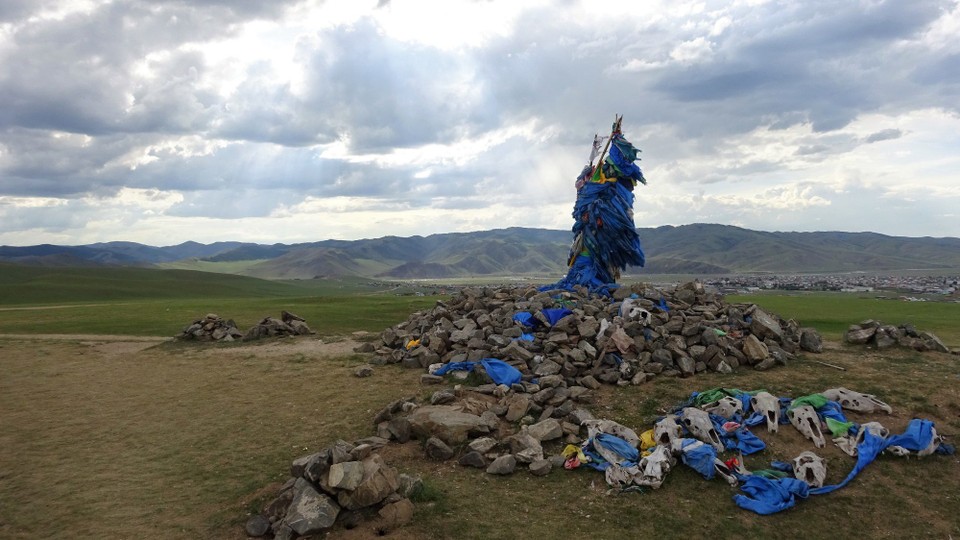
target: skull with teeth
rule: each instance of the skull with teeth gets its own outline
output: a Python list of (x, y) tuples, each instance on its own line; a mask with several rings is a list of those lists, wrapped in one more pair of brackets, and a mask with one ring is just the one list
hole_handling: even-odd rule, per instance
[(792, 425), (808, 439), (812, 441), (817, 448), (822, 448), (826, 446), (825, 438), (822, 432), (820, 419), (815, 409), (809, 405), (803, 405), (789, 410), (787, 415)]
[(812, 487), (817, 488), (822, 487), (824, 483), (826, 475), (826, 466), (822, 458), (810, 451), (805, 451), (792, 460), (793, 472), (796, 478), (805, 482)]
[(681, 421), (684, 427), (697, 439), (711, 445), (719, 452), (723, 452), (725, 448), (707, 412), (697, 408), (691, 407), (685, 407), (681, 413)]
[(718, 415), (728, 419), (732, 418), (735, 415), (743, 414), (743, 409), (741, 401), (739, 399), (728, 396), (722, 398), (715, 402), (701, 406), (703, 409), (709, 413)]
[(752, 397), (750, 401), (752, 409), (765, 417), (768, 430), (768, 432), (778, 432), (780, 417), (780, 404), (778, 398), (767, 392), (761, 391)]
[(872, 413), (878, 410), (884, 411), (888, 414), (892, 414), (892, 409), (889, 405), (870, 394), (865, 394), (841, 387), (840, 388), (828, 389), (822, 393), (828, 400), (840, 402), (841, 408), (857, 412)]

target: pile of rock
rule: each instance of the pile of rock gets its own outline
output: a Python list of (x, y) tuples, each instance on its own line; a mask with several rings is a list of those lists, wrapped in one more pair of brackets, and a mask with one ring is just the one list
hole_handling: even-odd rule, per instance
[(200, 319), (194, 320), (191, 324), (186, 326), (181, 332), (174, 337), (178, 340), (221, 341), (232, 341), (240, 338), (244, 335), (237, 328), (235, 322), (231, 319), (225, 320), (215, 314), (211, 313)]
[[(521, 371), (524, 381), (555, 376), (566, 388), (578, 386), (589, 388), (599, 383), (639, 384), (659, 376), (689, 376), (708, 370), (727, 373), (743, 365), (762, 370), (778, 365), (786, 365), (798, 351), (822, 352), (821, 338), (813, 328), (802, 328), (795, 320), (786, 321), (751, 304), (726, 304), (719, 295), (706, 290), (698, 281), (667, 289), (640, 284), (616, 289), (613, 299), (591, 294), (584, 289), (577, 292), (518, 289), (467, 288), (449, 302), (439, 302), (430, 311), (415, 313), (408, 320), (382, 332), (379, 346), (368, 344), (375, 356), (371, 363), (397, 363), (421, 369), (440, 364), (497, 357)], [(543, 315), (543, 310), (568, 307), (572, 312), (551, 325)], [(514, 321), (515, 314), (527, 312), (539, 321), (539, 329), (528, 329)]]
[(594, 419), (593, 415), (579, 404), (592, 402), (594, 394), (582, 388), (575, 392), (564, 386), (557, 376), (545, 382), (558, 386), (542, 386), (530, 383), (517, 384), (512, 387), (489, 385), (467, 390), (459, 388), (434, 391), (429, 404), (418, 405), (411, 397), (393, 402), (377, 413), (373, 420), (379, 437), (402, 443), (415, 439), (420, 441), (428, 458), (443, 461), (459, 456), (458, 463), (462, 466), (484, 469), (487, 473), (498, 475), (510, 474), (524, 464), (533, 475), (544, 476), (563, 464), (563, 458), (555, 450), (549, 458), (543, 445), (554, 443), (558, 446), (562, 443), (580, 443), (585, 435), (584, 423)]
[(253, 340), (268, 337), (282, 337), (314, 334), (315, 332), (308, 326), (303, 318), (286, 311), (282, 311), (280, 320), (270, 317), (263, 318), (257, 325), (250, 328), (243, 336), (243, 340)]
[(350, 443), (340, 440), (319, 452), (298, 458), (291, 464), (291, 477), (280, 489), (277, 496), (263, 508), (261, 513), (250, 518), (246, 525), (247, 535), (261, 537), (270, 534), (277, 539), (286, 539), (321, 533), (338, 524), (350, 530), (366, 519), (374, 519), (377, 533), (384, 534), (409, 522), (413, 514), (413, 503), (408, 498), (423, 486), (420, 480), (397, 472), (394, 468), (388, 466), (377, 451), (389, 441), (378, 437), (370, 437)]
[(886, 324), (876, 320), (867, 320), (849, 327), (844, 337), (844, 341), (851, 344), (873, 346), (879, 349), (886, 349), (897, 345), (911, 348), (918, 351), (934, 351), (950, 353), (950, 349), (935, 335), (929, 332), (920, 332), (911, 324), (904, 324), (897, 326)]

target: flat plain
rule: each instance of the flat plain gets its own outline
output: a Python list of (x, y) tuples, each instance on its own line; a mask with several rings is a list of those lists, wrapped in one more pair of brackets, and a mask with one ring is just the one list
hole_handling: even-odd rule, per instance
[[(285, 481), (291, 460), (341, 439), (351, 440), (373, 434), (372, 415), (388, 402), (411, 394), (426, 400), (437, 387), (420, 387), (418, 370), (405, 370), (396, 365), (377, 366), (371, 378), (354, 378), (351, 372), (369, 358), (352, 352), (355, 346), (439, 299), (350, 290), (339, 294), (155, 299), (122, 298), (96, 302), (78, 295), (67, 302), (21, 302), (0, 312), (0, 518), (0, 538), (244, 538), (243, 524)], [(731, 498), (735, 491), (718, 480), (708, 481), (679, 465), (659, 490), (622, 494), (610, 492), (601, 474), (588, 469), (556, 470), (541, 479), (521, 470), (509, 477), (494, 477), (447, 462), (427, 461), (417, 442), (388, 445), (383, 456), (400, 471), (421, 475), (427, 488), (417, 498), (414, 522), (390, 535), (396, 538), (636, 537), (641, 536), (740, 538), (807, 537), (960, 538), (960, 458), (955, 455), (910, 459), (882, 456), (843, 490), (801, 501), (794, 509), (766, 517), (737, 508)], [(895, 409), (892, 415), (849, 415), (856, 421), (878, 420), (897, 433), (914, 417), (929, 418), (954, 445), (960, 432), (960, 359), (954, 355), (893, 349), (882, 352), (841, 344), (838, 330), (868, 317), (892, 323), (909, 322), (936, 333), (953, 348), (960, 345), (958, 305), (934, 308), (886, 301), (894, 311), (874, 314), (876, 305), (847, 297), (818, 309), (819, 299), (757, 296), (735, 301), (755, 301), (782, 315), (825, 330), (826, 352), (804, 356), (786, 367), (763, 372), (742, 369), (730, 375), (702, 374), (686, 379), (659, 378), (640, 386), (601, 388), (591, 408), (596, 416), (614, 419), (639, 431), (694, 392), (719, 387), (766, 390), (791, 398), (840, 386), (878, 395)], [(283, 309), (302, 314), (318, 333), (314, 336), (232, 344), (179, 343), (168, 340), (183, 325), (209, 312), (236, 319), (241, 329)], [(749, 469), (766, 468), (772, 460), (787, 460), (811, 446), (790, 426), (775, 435), (756, 429), (769, 448), (745, 461)], [(830, 445), (819, 453), (827, 460), (829, 483), (842, 480), (855, 461)], [(377, 531), (362, 527), (349, 531), (334, 529), (326, 538), (373, 538)], [(844, 367), (841, 372), (818, 362)]]

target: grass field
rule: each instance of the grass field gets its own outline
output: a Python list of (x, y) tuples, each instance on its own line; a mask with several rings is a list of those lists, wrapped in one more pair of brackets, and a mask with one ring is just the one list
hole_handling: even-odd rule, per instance
[(755, 303), (785, 318), (793, 318), (805, 326), (812, 326), (829, 338), (839, 340), (850, 325), (870, 318), (891, 324), (913, 323), (919, 330), (932, 331), (949, 346), (960, 348), (960, 304), (935, 302), (909, 302), (879, 299), (848, 293), (795, 293), (773, 292), (771, 293), (731, 296), (725, 299), (730, 302)]
[[(425, 400), (439, 387), (419, 386), (420, 371), (381, 365), (370, 378), (352, 378), (352, 369), (366, 361), (344, 337), (358, 330), (377, 331), (405, 319), (410, 312), (432, 306), (436, 299), (341, 289), (297, 289), (298, 283), (257, 290), (255, 295), (103, 299), (93, 302), (79, 282), (68, 302), (53, 298), (10, 306), (5, 300), (0, 315), (0, 334), (114, 334), (167, 337), (209, 310), (236, 320), (241, 329), (283, 309), (300, 314), (320, 333), (316, 336), (246, 344), (156, 343), (83, 337), (67, 340), (0, 338), (0, 538), (244, 538), (243, 523), (287, 478), (290, 461), (342, 438), (350, 440), (372, 434), (371, 416), (389, 401), (413, 394)], [(397, 538), (634, 538), (639, 536), (714, 538), (960, 538), (960, 457), (940, 456), (907, 460), (885, 456), (867, 468), (851, 485), (831, 495), (810, 498), (787, 512), (762, 517), (737, 508), (730, 498), (736, 492), (719, 481), (706, 481), (680, 464), (659, 490), (619, 495), (609, 493), (602, 474), (591, 470), (556, 471), (541, 479), (522, 471), (504, 478), (425, 459), (418, 442), (387, 446), (383, 456), (401, 471), (422, 475), (429, 489), (417, 504), (414, 522), (390, 536)], [(591, 408), (596, 416), (613, 419), (639, 430), (694, 391), (717, 387), (760, 388), (795, 397), (839, 385), (875, 394), (895, 407), (893, 416), (849, 415), (856, 421), (878, 420), (897, 432), (914, 416), (930, 418), (955, 445), (960, 434), (960, 364), (954, 355), (895, 350), (880, 352), (844, 346), (834, 340), (848, 324), (871, 317), (895, 324), (907, 320), (957, 346), (955, 307), (840, 297), (757, 296), (727, 299), (752, 303), (819, 329), (832, 341), (823, 355), (802, 357), (787, 367), (764, 372), (743, 369), (731, 375), (703, 374), (687, 379), (659, 378), (642, 386), (600, 389)], [(753, 470), (811, 448), (790, 426), (775, 436), (757, 430), (769, 449), (746, 460)], [(819, 452), (828, 462), (828, 482), (838, 482), (854, 462), (832, 446)], [(334, 531), (327, 538), (364, 538), (364, 531)], [(820, 360), (847, 368), (840, 372), (810, 360)]]

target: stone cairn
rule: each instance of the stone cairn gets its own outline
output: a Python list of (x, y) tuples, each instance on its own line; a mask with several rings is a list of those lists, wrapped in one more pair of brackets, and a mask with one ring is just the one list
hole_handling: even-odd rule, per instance
[(281, 311), (281, 319), (270, 317), (263, 318), (257, 325), (250, 328), (243, 336), (244, 341), (254, 340), (266, 337), (282, 337), (315, 334), (315, 332), (308, 326), (303, 318), (286, 311)]
[(913, 324), (904, 324), (897, 326), (886, 324), (876, 320), (867, 320), (849, 327), (844, 337), (844, 341), (850, 344), (872, 346), (878, 349), (887, 349), (897, 345), (913, 349), (920, 352), (929, 351), (936, 351), (946, 353), (952, 352), (937, 336), (930, 332), (919, 332)]
[[(387, 404), (372, 418), (376, 435), (350, 443), (339, 441), (319, 452), (298, 458), (291, 466), (291, 478), (280, 490), (278, 496), (247, 522), (247, 533), (253, 537), (273, 533), (277, 539), (320, 533), (338, 525), (351, 529), (368, 517), (376, 520), (376, 532), (383, 534), (410, 521), (414, 507), (409, 499), (422, 485), (421, 480), (398, 474), (375, 452), (390, 441), (401, 443), (419, 440), (428, 459), (443, 461), (455, 458), (461, 466), (479, 468), (494, 476), (512, 474), (521, 465), (538, 477), (564, 465), (558, 445), (582, 443), (589, 423), (597, 420), (587, 407), (596, 400), (596, 391), (604, 383), (616, 385), (642, 384), (659, 376), (690, 376), (703, 371), (728, 372), (747, 365), (760, 370), (790, 361), (798, 350), (821, 352), (821, 338), (815, 331), (767, 313), (753, 305), (730, 305), (695, 281), (665, 292), (642, 284), (618, 289), (613, 299), (588, 294), (587, 290), (539, 292), (535, 289), (463, 289), (459, 295), (382, 332), (378, 344), (364, 343), (356, 352), (373, 354), (370, 364), (397, 363), (422, 370), (449, 362), (474, 361), (492, 357), (508, 362), (522, 373), (521, 381), (511, 386), (495, 384), (478, 366), (480, 385), (437, 389), (424, 404), (410, 396)], [(521, 340), (524, 329), (513, 320), (513, 314), (567, 306), (573, 313), (533, 333), (532, 341)], [(425, 372), (421, 384), (444, 384), (448, 379)], [(626, 318), (619, 314), (623, 301), (632, 296), (634, 307)], [(465, 371), (453, 371), (450, 378), (464, 383), (469, 376)], [(355, 376), (371, 376), (372, 367), (367, 366)]]
[(303, 318), (286, 311), (282, 311), (280, 320), (269, 316), (263, 319), (245, 333), (241, 333), (232, 319), (225, 320), (213, 313), (208, 314), (203, 318), (194, 321), (173, 338), (179, 340), (216, 341), (230, 342), (241, 338), (245, 341), (258, 339), (266, 337), (282, 337), (314, 334), (315, 332), (308, 326)]
[[(425, 369), (432, 365), (492, 358), (503, 360), (519, 370), (526, 380), (558, 374), (567, 386), (593, 386), (595, 382), (613, 384), (639, 384), (659, 376), (689, 376), (708, 370), (725, 373), (746, 366), (761, 370), (789, 363), (798, 351), (822, 352), (821, 336), (812, 328), (802, 328), (795, 320), (786, 321), (751, 304), (726, 304), (718, 294), (706, 291), (700, 282), (691, 282), (666, 291), (642, 284), (617, 289), (612, 299), (582, 292), (554, 291), (540, 292), (536, 289), (466, 288), (450, 302), (440, 302), (429, 311), (414, 313), (408, 320), (382, 332), (380, 347), (369, 343), (364, 351), (376, 354), (372, 363), (400, 363), (407, 367)], [(542, 309), (568, 307), (573, 313), (532, 333), (532, 342), (519, 339), (526, 330), (512, 319), (518, 311), (538, 315)], [(620, 316), (623, 301), (632, 302), (634, 316)]]
[(219, 341), (233, 341), (244, 336), (237, 328), (235, 322), (231, 319), (226, 320), (211, 312), (201, 319), (194, 320), (191, 324), (184, 327), (182, 331), (174, 337), (178, 340)]
[(398, 472), (386, 464), (377, 451), (389, 442), (376, 436), (351, 442), (339, 440), (319, 452), (298, 458), (291, 465), (291, 476), (279, 490), (277, 496), (265, 506), (262, 512), (249, 518), (245, 528), (248, 535), (258, 538), (272, 533), (274, 539), (288, 539), (315, 534), (328, 530), (337, 522), (347, 530), (355, 527), (362, 521), (374, 518), (377, 534), (385, 534), (409, 522), (413, 515), (413, 504), (409, 498), (423, 488), (419, 479)]

